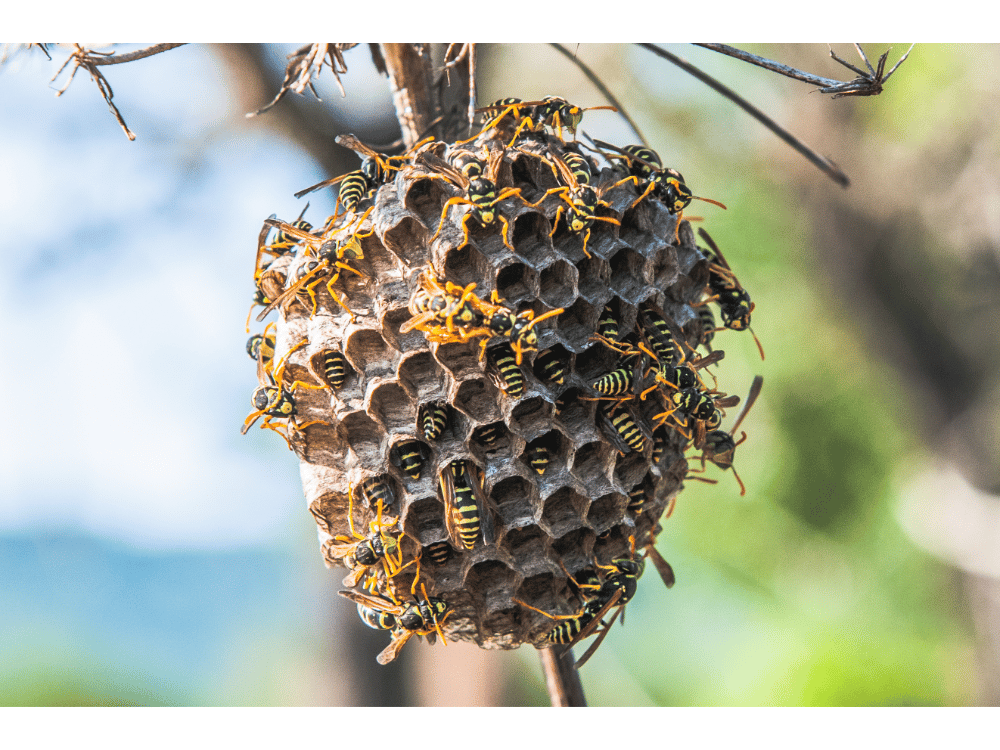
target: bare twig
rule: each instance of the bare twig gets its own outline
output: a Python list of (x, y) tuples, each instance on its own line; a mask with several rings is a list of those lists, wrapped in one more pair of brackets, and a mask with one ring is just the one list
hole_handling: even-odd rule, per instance
[(830, 54), (835, 60), (859, 75), (859, 77), (846, 82), (814, 75), (727, 45), (712, 43), (702, 43), (697, 45), (747, 62), (795, 79), (821, 87), (819, 92), (835, 94), (832, 98), (847, 96), (867, 96), (881, 94), (883, 85), (906, 58), (914, 45), (912, 45), (886, 76), (882, 75), (888, 50), (880, 58), (877, 70), (873, 68), (859, 45), (854, 45), (868, 68), (867, 72), (859, 69), (836, 56), (831, 48)]
[(385, 61), (392, 90), (394, 103), (406, 147), (411, 148), (431, 126), (430, 124), (436, 115), (437, 105), (433, 97), (433, 87), (431, 83), (431, 60), (429, 56), (422, 56), (413, 44), (399, 43), (384, 43), (382, 47), (382, 55)]
[(308, 86), (318, 101), (319, 97), (311, 80), (318, 77), (325, 63), (332, 71), (343, 98), (346, 94), (339, 74), (348, 72), (342, 53), (354, 47), (357, 43), (319, 43), (304, 46), (289, 55), (284, 79), (278, 93), (273, 100), (257, 111), (246, 115), (249, 118), (263, 113), (274, 107), (290, 90), (301, 95)]
[(648, 147), (647, 141), (623, 105), (610, 91), (590, 68), (577, 57), (575, 52), (572, 53), (560, 44), (556, 43), (550, 43), (552, 47), (571, 60), (599, 90), (611, 104), (615, 106), (618, 112), (626, 121), (643, 145)]
[(162, 43), (129, 53), (92, 58), (91, 63), (98, 66), (120, 64), (152, 56), (184, 45), (186, 43)]
[(571, 650), (563, 649), (547, 648), (540, 651), (543, 669), (545, 675), (547, 688), (552, 706), (557, 707), (583, 707), (587, 706), (581, 683)]
[(468, 115), (469, 127), (473, 128), (475, 117), (476, 86), (475, 73), (475, 63), (476, 43), (463, 43), (457, 55), (451, 57), (456, 44), (450, 43), (444, 57), (444, 63), (443, 67), (450, 87), (450, 70), (461, 62), (466, 61), (469, 69), (469, 92)]
[[(113, 97), (113, 91), (108, 81), (97, 68), (99, 58), (92, 57), (96, 55), (109, 55), (113, 53), (101, 53), (86, 49), (76, 43), (76, 49), (59, 69), (51, 81), (55, 80), (69, 64), (73, 64), (69, 79), (63, 88), (57, 91), (56, 95), (61, 96), (68, 88), (75, 76), (78, 69), (83, 68), (88, 71), (108, 105), (113, 115), (130, 140), (135, 140), (136, 136), (126, 125), (120, 112), (112, 101)], [(135, 56), (130, 59), (140, 59)], [(148, 54), (155, 54), (158, 52), (151, 52)], [(121, 58), (119, 62), (126, 62)]]
[(839, 167), (829, 159), (819, 154), (798, 139), (758, 109), (730, 89), (695, 66), (654, 44), (642, 43), (639, 45), (676, 65), (705, 83), (718, 92), (735, 103), (768, 128), (819, 168), (837, 183), (846, 188), (850, 183), (849, 179)]

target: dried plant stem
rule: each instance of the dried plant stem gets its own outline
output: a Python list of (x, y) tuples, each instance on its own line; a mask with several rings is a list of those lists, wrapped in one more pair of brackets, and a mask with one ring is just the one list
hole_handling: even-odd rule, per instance
[(721, 94), (735, 103), (768, 128), (819, 168), (838, 184), (845, 188), (849, 186), (850, 181), (846, 174), (831, 160), (821, 155), (798, 139), (754, 106), (726, 86), (687, 61), (653, 44), (641, 43), (640, 46), (671, 62), (702, 81)]
[(110, 65), (129, 62), (158, 54), (180, 46), (184, 46), (185, 43), (161, 43), (136, 51), (119, 55), (114, 55), (102, 57), (90, 57), (89, 62), (94, 65), (100, 66), (105, 65)]
[(405, 145), (409, 148), (416, 144), (423, 133), (429, 129), (435, 116), (436, 105), (433, 96), (430, 56), (421, 55), (412, 44), (402, 43), (385, 43), (380, 46), (389, 77), (393, 98)]
[(631, 128), (643, 145), (648, 147), (648, 143), (635, 122), (630, 116), (624, 106), (611, 92), (594, 72), (574, 54), (558, 43), (550, 43), (552, 47), (571, 60), (599, 90), (611, 104), (617, 108), (618, 112)]
[(764, 68), (773, 72), (808, 83), (823, 87), (837, 86), (844, 82), (833, 79), (817, 76), (765, 58), (757, 56), (729, 45), (710, 43), (700, 43), (696, 45)]
[(551, 703), (553, 707), (586, 707), (587, 705), (579, 675), (571, 650), (565, 649), (548, 648), (540, 651), (541, 659)]

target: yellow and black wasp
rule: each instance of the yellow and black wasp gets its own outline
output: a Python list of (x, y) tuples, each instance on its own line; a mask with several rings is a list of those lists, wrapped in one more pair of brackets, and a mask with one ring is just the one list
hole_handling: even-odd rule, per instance
[(246, 349), (249, 356), (255, 362), (262, 358), (264, 368), (269, 369), (275, 353), (276, 338), (273, 330), (275, 327), (273, 323), (267, 326), (262, 334), (254, 334), (248, 339)]
[(254, 308), (258, 306), (267, 307), (277, 297), (281, 295), (285, 287), (287, 274), (283, 271), (267, 268), (257, 280), (251, 306), (246, 321), (246, 332), (250, 333), (250, 321)]
[(530, 468), (537, 472), (539, 475), (543, 475), (550, 464), (552, 452), (544, 443), (534, 443), (528, 445), (523, 455), (524, 459)]
[(470, 460), (453, 460), (441, 472), (439, 482), (445, 506), (445, 520), (450, 539), (456, 548), (470, 550), (474, 548), (481, 531), (484, 543), (491, 546), (495, 540), (492, 502), (485, 493), (478, 470)]
[(513, 135), (507, 147), (512, 147), (522, 131), (537, 132), (543, 131), (545, 126), (554, 128), (562, 141), (562, 127), (566, 128), (572, 132), (574, 137), (584, 112), (590, 110), (603, 109), (618, 112), (614, 106), (606, 105), (582, 108), (558, 97), (550, 96), (541, 100), (531, 101), (523, 101), (513, 97), (500, 99), (476, 111), (487, 115), (489, 119), (475, 136), (459, 143), (464, 143), (474, 140), (491, 128), (496, 127), (507, 134), (513, 130)]
[[(741, 437), (737, 442), (733, 437), (757, 399), (762, 388), (763, 376), (755, 376), (741, 412), (728, 432), (717, 429), (706, 433), (701, 444), (695, 447), (702, 449), (701, 460), (701, 471), (704, 471), (706, 462), (710, 461), (722, 470), (731, 469), (741, 489), (740, 496), (745, 495), (746, 489), (744, 484), (733, 466), (733, 458), (736, 447), (746, 440), (746, 431), (743, 432)], [(700, 477), (691, 478), (705, 480)]]
[(719, 304), (723, 327), (734, 330), (750, 330), (757, 346), (762, 360), (764, 360), (764, 351), (760, 342), (750, 327), (751, 314), (755, 306), (752, 302), (749, 295), (739, 282), (719, 248), (704, 229), (700, 227), (699, 235), (710, 247), (712, 252), (708, 253), (709, 267), (709, 279), (708, 288), (712, 295), (701, 304), (714, 300)]
[(447, 402), (441, 401), (425, 402), (418, 408), (417, 417), (417, 429), (426, 440), (437, 440), (443, 433), (447, 425), (448, 417), (448, 407)]
[(519, 398), (524, 392), (524, 377), (516, 361), (516, 354), (509, 343), (505, 342), (488, 350), (487, 355), (487, 360), (500, 388), (509, 398)]
[(611, 440), (612, 444), (621, 454), (625, 455), (632, 451), (641, 453), (645, 450), (648, 431), (639, 426), (642, 421), (637, 422), (634, 416), (625, 405), (614, 402), (599, 405), (598, 412), (601, 419), (608, 427), (607, 433)]
[(562, 357), (553, 349), (546, 349), (538, 354), (535, 360), (533, 369), (536, 375), (541, 381), (560, 385), (564, 384), (567, 370), (567, 361)]
[[(341, 271), (348, 271), (363, 277), (362, 273), (344, 261), (362, 260), (364, 256), (359, 240), (373, 233), (374, 229), (365, 234), (352, 233), (345, 238), (337, 238), (328, 233), (324, 235), (314, 235), (279, 221), (269, 219), (264, 222), (279, 228), (306, 245), (310, 250), (316, 253), (316, 257), (304, 257), (298, 268), (298, 272), (292, 284), (279, 295), (258, 315), (257, 320), (261, 321), (274, 309), (287, 303), (297, 297), (313, 316), (317, 307), (315, 289), (325, 278), (327, 290), (333, 300), (347, 311), (353, 321), (355, 317), (333, 286), (340, 277)], [(312, 303), (311, 310), (303, 299), (303, 293), (307, 293)], [(363, 222), (368, 213), (367, 211), (358, 223)]]
[(443, 643), (446, 643), (441, 627), (450, 614), (448, 603), (441, 599), (427, 596), (424, 590), (423, 597), (409, 604), (395, 603), (387, 599), (354, 591), (339, 591), (341, 595), (353, 601), (358, 605), (359, 615), (363, 622), (372, 628), (390, 630), (392, 637), (390, 644), (375, 658), (379, 664), (384, 665), (394, 660), (408, 640), (415, 635), (420, 636), (430, 636), (436, 632), (441, 638)]
[(390, 451), (390, 461), (413, 480), (419, 480), (426, 461), (427, 448), (420, 441), (411, 439), (397, 442)]
[(338, 214), (340, 206), (344, 206), (344, 215), (356, 213), (365, 199), (372, 197), (379, 187), (388, 182), (411, 160), (413, 151), (426, 144), (429, 139), (424, 139), (405, 154), (392, 156), (381, 154), (364, 144), (352, 134), (343, 134), (335, 138), (337, 144), (354, 151), (363, 157), (361, 168), (357, 170), (338, 177), (322, 181), (295, 194), (296, 199), (325, 187), (340, 183), (334, 217)]
[(582, 157), (574, 161), (576, 168), (571, 168), (563, 157), (550, 150), (544, 159), (555, 167), (562, 184), (558, 187), (547, 190), (538, 201), (527, 205), (537, 207), (550, 195), (559, 194), (565, 205), (560, 204), (552, 221), (552, 228), (548, 236), (553, 236), (557, 230), (560, 218), (565, 210), (566, 226), (571, 234), (583, 236), (582, 250), (587, 257), (592, 257), (586, 248), (595, 221), (601, 221), (620, 226), (619, 220), (609, 217), (595, 215), (598, 207), (611, 208), (591, 185), (589, 165), (586, 159)]
[[(256, 283), (268, 267), (261, 263), (262, 257), (265, 253), (271, 255), (273, 259), (289, 253), (298, 245), (300, 241), (283, 230), (279, 230), (273, 243), (267, 244), (266, 240), (274, 224), (267, 223), (278, 219), (273, 213), (263, 225), (258, 237), (258, 247), (255, 262), (254, 278)], [(297, 218), (290, 226), (305, 233), (310, 233), (313, 228), (310, 222), (303, 219), (305, 211), (310, 207), (308, 203)]]
[[(240, 434), (245, 434), (256, 421), (263, 417), (261, 428), (272, 430), (281, 436), (292, 450), (291, 430), (302, 432), (306, 427), (316, 424), (329, 424), (321, 419), (299, 424), (296, 419), (296, 405), (292, 395), (298, 387), (316, 389), (322, 386), (295, 380), (286, 390), (283, 383), (285, 365), (290, 354), (307, 342), (304, 338), (300, 343), (288, 351), (280, 363), (272, 369), (265, 364), (262, 348), (258, 350), (257, 371), (259, 386), (252, 395), (251, 402), (255, 410), (246, 419)], [(279, 425), (271, 423), (276, 419), (285, 419), (284, 431)]]
[(342, 559), (351, 572), (344, 581), (344, 585), (353, 588), (367, 575), (374, 585), (375, 577), (371, 570), (381, 562), (386, 576), (392, 578), (402, 567), (402, 552), (399, 546), (399, 535), (394, 536), (385, 532), (397, 526), (399, 519), (382, 516), (383, 504), (377, 504), (376, 518), (369, 525), (369, 536), (363, 536), (355, 530), (353, 522), (353, 487), (349, 494), (348, 520), (351, 538), (341, 535), (336, 536), (329, 547), (333, 557)]
[[(501, 236), (508, 249), (515, 250), (509, 239), (509, 223), (499, 210), (498, 203), (513, 196), (521, 197), (520, 189), (511, 187), (499, 190), (496, 184), (497, 174), (506, 150), (495, 147), (490, 153), (484, 173), (475, 158), (465, 162), (465, 171), (457, 169), (444, 159), (426, 151), (418, 155), (415, 161), (429, 172), (424, 178), (449, 181), (464, 191), (465, 195), (453, 196), (445, 202), (437, 230), (428, 242), (433, 242), (444, 228), (446, 215), (452, 205), (468, 205), (470, 209), (461, 220), (463, 235), (461, 246), (466, 245), (469, 239), (469, 220), (473, 219), (484, 228), (492, 226), (498, 219), (501, 224)], [(469, 174), (479, 174), (470, 178)]]
[(322, 371), (322, 378), (313, 370), (314, 375), (333, 389), (341, 389), (345, 384), (349, 373), (352, 369), (341, 351), (334, 349), (325, 349), (313, 357), (313, 363), (318, 364)]
[(479, 336), (486, 336), (482, 343), (481, 356), (485, 356), (486, 344), (491, 336), (507, 337), (514, 352), (516, 364), (520, 366), (524, 353), (537, 350), (538, 339), (533, 327), (544, 320), (564, 312), (563, 308), (550, 311), (536, 318), (532, 309), (516, 314), (509, 308), (501, 304), (495, 289), (489, 303), (474, 294), (475, 282), (461, 288), (451, 282), (442, 283), (425, 271), (419, 278), (420, 287), (410, 300), (409, 310), (414, 316), (401, 325), (400, 332), (405, 333), (414, 329), (423, 331), (429, 341), (439, 343), (464, 342)]
[(434, 564), (441, 565), (447, 562), (451, 555), (452, 551), (451, 545), (446, 541), (439, 541), (427, 545), (423, 550), (426, 555)]

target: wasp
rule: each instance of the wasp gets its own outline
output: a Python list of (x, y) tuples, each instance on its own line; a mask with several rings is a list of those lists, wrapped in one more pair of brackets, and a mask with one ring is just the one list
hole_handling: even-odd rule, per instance
[(565, 376), (567, 369), (567, 363), (552, 349), (546, 349), (538, 354), (535, 360), (534, 366), (534, 370), (539, 379), (545, 382), (552, 382), (560, 385), (564, 384)]
[(344, 585), (352, 588), (381, 561), (386, 575), (391, 577), (401, 570), (402, 560), (402, 553), (398, 543), (398, 538), (384, 532), (396, 526), (399, 519), (382, 516), (383, 505), (378, 505), (376, 519), (369, 524), (371, 533), (366, 537), (356, 532), (353, 523), (353, 491), (349, 491), (348, 523), (352, 538), (341, 535), (336, 536), (330, 548), (334, 557), (343, 558), (345, 563), (352, 571), (344, 581)]
[(375, 658), (380, 665), (388, 664), (395, 659), (406, 642), (415, 635), (428, 636), (436, 632), (441, 638), (443, 643), (446, 643), (441, 627), (450, 614), (448, 602), (435, 597), (427, 597), (425, 590), (423, 598), (406, 605), (394, 603), (390, 600), (353, 591), (339, 591), (341, 595), (353, 601), (358, 605), (359, 615), (366, 624), (373, 628), (390, 630), (392, 634), (392, 642)]
[(276, 338), (273, 332), (274, 324), (267, 325), (263, 334), (254, 334), (247, 340), (246, 350), (251, 359), (255, 362), (262, 357), (265, 369), (269, 368), (275, 353)]
[(565, 127), (573, 133), (573, 138), (585, 111), (599, 109), (605, 109), (617, 112), (615, 107), (607, 105), (583, 108), (574, 105), (561, 98), (549, 96), (541, 100), (526, 102), (513, 97), (498, 100), (487, 106), (476, 110), (490, 117), (479, 133), (463, 143), (474, 140), (493, 127), (507, 128), (517, 123), (511, 140), (507, 147), (511, 148), (524, 128), (531, 132), (540, 132), (546, 125), (558, 131), (558, 136), (562, 141), (562, 128)]
[[(258, 247), (255, 262), (254, 278), (256, 282), (265, 271), (266, 267), (261, 265), (262, 256), (266, 253), (271, 255), (272, 259), (286, 254), (293, 250), (299, 243), (298, 239), (289, 235), (285, 230), (279, 230), (273, 243), (267, 245), (266, 241), (273, 225), (265, 222), (259, 234), (258, 241)], [(308, 234), (313, 228), (310, 222), (303, 219), (305, 211), (310, 207), (308, 203), (296, 220), (288, 226)], [(276, 215), (272, 214), (267, 221), (272, 221), (277, 219)]]
[(733, 436), (757, 399), (762, 388), (763, 376), (755, 376), (742, 410), (729, 432), (718, 430), (712, 430), (705, 435), (702, 445), (701, 465), (704, 472), (706, 461), (710, 461), (723, 470), (731, 469), (741, 488), (740, 496), (745, 495), (745, 486), (732, 464), (736, 447), (744, 442), (747, 436), (744, 430), (740, 439), (736, 441)]
[(717, 245), (703, 228), (699, 228), (699, 235), (710, 247), (712, 252), (708, 253), (709, 263), (709, 289), (714, 296), (703, 302), (714, 300), (719, 304), (724, 328), (735, 330), (750, 330), (757, 346), (762, 360), (764, 360), (764, 351), (760, 342), (750, 327), (751, 313), (755, 307), (745, 289), (741, 286), (731, 268)]
[(437, 440), (442, 434), (447, 425), (448, 412), (446, 402), (437, 401), (424, 403), (419, 407), (417, 417), (417, 428), (426, 440)]
[(350, 134), (336, 136), (335, 142), (363, 156), (361, 168), (341, 176), (320, 182), (295, 194), (296, 199), (325, 187), (340, 183), (334, 216), (338, 215), (339, 207), (343, 205), (345, 215), (357, 212), (362, 201), (373, 196), (377, 189), (391, 180), (410, 160), (410, 153), (432, 139), (425, 139), (416, 145), (406, 155), (388, 156), (375, 151)]
[(509, 398), (518, 398), (524, 393), (524, 377), (516, 362), (516, 356), (510, 344), (504, 343), (492, 349), (487, 353), (487, 359), (495, 373), (501, 388)]
[(524, 353), (537, 350), (537, 334), (533, 329), (539, 322), (564, 312), (563, 308), (550, 311), (536, 318), (530, 309), (517, 314), (502, 304), (494, 289), (489, 303), (474, 294), (475, 282), (463, 288), (446, 281), (444, 286), (425, 271), (419, 278), (420, 287), (411, 299), (409, 309), (414, 316), (400, 327), (401, 334), (416, 329), (425, 332), (428, 340), (436, 343), (463, 342), (479, 336), (486, 336), (482, 343), (481, 356), (485, 354), (486, 343), (493, 335), (508, 338), (515, 355), (515, 363), (520, 366)]
[(634, 514), (637, 518), (643, 512), (644, 506), (647, 496), (647, 492), (642, 483), (638, 483), (628, 494), (628, 503), (626, 508), (627, 512)]
[(605, 307), (598, 321), (598, 325), (595, 338), (604, 340), (608, 342), (614, 343), (618, 341), (620, 337), (619, 324), (609, 303)]
[(513, 196), (521, 197), (520, 189), (511, 187), (498, 191), (496, 183), (498, 169), (505, 153), (504, 149), (496, 148), (490, 152), (485, 172), (480, 171), (479, 176), (472, 178), (431, 152), (422, 152), (416, 161), (431, 173), (426, 175), (426, 179), (440, 179), (449, 181), (465, 191), (465, 195), (451, 197), (445, 202), (437, 230), (428, 242), (433, 242), (442, 231), (448, 210), (452, 205), (468, 205), (470, 209), (461, 220), (463, 235), (461, 246), (466, 245), (469, 239), (469, 220), (474, 219), (482, 227), (491, 227), (498, 219), (501, 224), (501, 236), (508, 249), (515, 250), (509, 239), (509, 221), (499, 212), (498, 203)]
[(473, 549), (482, 529), (483, 542), (488, 545), (493, 544), (495, 539), (492, 515), (492, 503), (484, 492), (481, 479), (477, 476), (478, 472), (469, 460), (456, 460), (450, 462), (441, 472), (439, 481), (445, 505), (445, 521), (452, 543), (458, 548)]
[[(251, 402), (255, 410), (246, 419), (240, 434), (245, 434), (259, 418), (264, 417), (261, 427), (272, 430), (281, 436), (292, 450), (290, 437), (292, 428), (301, 433), (306, 427), (316, 424), (329, 424), (321, 420), (314, 420), (300, 424), (296, 422), (296, 406), (292, 395), (299, 386), (313, 389), (323, 387), (301, 381), (294, 381), (287, 389), (283, 386), (284, 368), (291, 353), (307, 342), (305, 338), (301, 342), (288, 351), (279, 365), (272, 371), (265, 366), (264, 357), (257, 356), (257, 374), (259, 385), (251, 397)], [(271, 423), (276, 419), (286, 419), (284, 432), (280, 426)]]
[[(596, 651), (610, 631), (616, 619), (623, 613), (625, 605), (633, 598), (637, 590), (637, 584), (644, 567), (644, 559), (617, 558), (608, 566), (597, 565), (601, 568), (612, 571), (607, 577), (592, 602), (587, 605), (593, 615), (589, 621), (567, 645), (567, 649), (595, 632), (599, 624), (603, 627), (598, 637), (576, 663), (576, 669), (581, 668)], [(602, 619), (614, 607), (618, 607), (610, 620), (605, 624)]]
[(394, 465), (401, 469), (406, 475), (415, 480), (420, 478), (426, 459), (425, 452), (427, 448), (418, 440), (404, 440), (395, 444), (390, 455), (390, 459)]
[(529, 445), (524, 454), (524, 458), (530, 467), (542, 476), (548, 467), (551, 460), (551, 451), (543, 444)]
[(714, 337), (716, 330), (716, 320), (710, 308), (706, 306), (698, 307), (698, 315), (700, 328), (699, 337), (699, 345), (704, 346), (706, 349), (711, 350), (711, 343)]
[[(307, 258), (299, 267), (299, 273), (294, 282), (278, 296), (258, 315), (257, 320), (261, 321), (274, 309), (286, 303), (294, 297), (298, 298), (303, 291), (307, 292), (312, 302), (311, 314), (315, 314), (317, 306), (315, 289), (325, 278), (327, 289), (332, 299), (347, 311), (353, 321), (355, 316), (334, 289), (334, 285), (344, 270), (363, 277), (362, 273), (345, 262), (352, 260), (362, 260), (364, 256), (359, 239), (374, 234), (374, 229), (364, 234), (353, 233), (346, 239), (338, 239), (325, 235), (318, 236), (301, 231), (292, 226), (269, 218), (264, 224), (270, 223), (302, 241), (311, 250), (317, 253), (317, 258)], [(372, 209), (369, 209), (361, 218), (360, 225)]]
[(452, 546), (446, 541), (439, 541), (431, 544), (424, 548), (425, 553), (436, 565), (441, 565), (447, 562), (451, 555)]
[(646, 557), (652, 560), (666, 588), (671, 588), (676, 582), (676, 577), (671, 566), (655, 548), (655, 540), (651, 540), (646, 549)]
[(316, 357), (322, 368), (322, 377), (317, 379), (324, 381), (333, 389), (339, 389), (343, 387), (351, 369), (343, 353), (335, 348), (321, 351)]
[(267, 307), (276, 297), (280, 296), (284, 289), (287, 278), (287, 274), (283, 271), (268, 269), (257, 279), (251, 306), (246, 321), (246, 332), (250, 333), (250, 321), (254, 308), (258, 306)]
[(372, 508), (392, 508), (395, 499), (393, 491), (390, 485), (380, 477), (370, 477), (363, 481), (360, 486), (362, 497), (368, 506)]
[(565, 210), (566, 224), (570, 233), (576, 235), (583, 234), (583, 242), (582, 249), (587, 258), (591, 257), (587, 247), (594, 221), (602, 221), (620, 226), (620, 221), (611, 217), (596, 216), (597, 207), (601, 206), (610, 209), (611, 205), (600, 199), (597, 191), (588, 184), (579, 182), (577, 176), (564, 159), (550, 150), (545, 160), (554, 164), (563, 185), (547, 190), (539, 200), (528, 205), (536, 208), (550, 195), (558, 193), (566, 205), (559, 205), (552, 223), (552, 229), (549, 234), (550, 238), (554, 235), (558, 227), (560, 217)]
[(611, 431), (612, 442), (622, 455), (627, 454), (630, 450), (640, 453), (646, 448), (646, 437), (627, 408), (614, 402), (602, 404), (599, 412), (603, 420), (609, 424)]
[(497, 422), (478, 429), (474, 435), (477, 440), (487, 446), (491, 446), (497, 442), (504, 433), (503, 423)]

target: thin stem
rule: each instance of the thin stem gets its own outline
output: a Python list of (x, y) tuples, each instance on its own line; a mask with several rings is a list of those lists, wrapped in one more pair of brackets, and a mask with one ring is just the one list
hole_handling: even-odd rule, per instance
[(540, 651), (543, 669), (552, 707), (586, 707), (587, 705), (579, 675), (571, 650), (567, 649), (547, 648)]
[(845, 82), (837, 80), (814, 75), (791, 67), (750, 53), (728, 45), (712, 43), (697, 43), (696, 45), (713, 51), (721, 53), (804, 82), (823, 87), (837, 86)]
[(624, 106), (610, 91), (593, 71), (574, 54), (558, 43), (549, 43), (552, 47), (570, 59), (599, 90), (611, 104), (617, 108), (618, 112), (628, 124), (644, 146), (648, 147), (648, 143), (636, 124), (627, 112)]
[(382, 43), (382, 54), (388, 73), (398, 120), (400, 124), (405, 145), (408, 149), (418, 142), (420, 136), (430, 128), (430, 124), (436, 113), (436, 108), (430, 85), (430, 56), (421, 56), (412, 44), (402, 43)]
[(640, 46), (671, 62), (705, 83), (718, 92), (735, 103), (768, 128), (819, 168), (837, 183), (846, 188), (850, 183), (849, 179), (838, 166), (829, 159), (819, 154), (794, 136), (754, 106), (727, 87), (698, 68), (679, 57), (653, 44), (641, 43)]
[(91, 64), (99, 66), (124, 63), (152, 56), (186, 44), (187, 43), (161, 43), (136, 51), (119, 55), (115, 55), (104, 57), (92, 57), (88, 54), (88, 59)]

